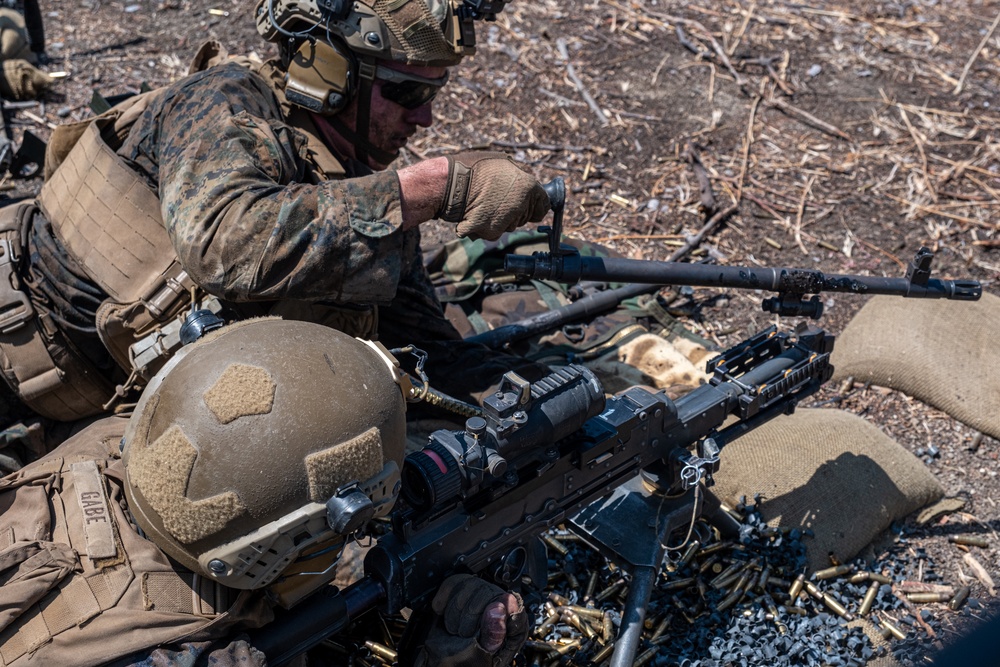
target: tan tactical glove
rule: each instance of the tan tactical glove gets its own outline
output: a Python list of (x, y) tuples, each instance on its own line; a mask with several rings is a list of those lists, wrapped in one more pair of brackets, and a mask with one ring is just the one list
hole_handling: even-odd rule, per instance
[[(507, 667), (524, 644), (529, 630), (528, 615), (519, 596), (507, 593), (498, 587), (472, 575), (453, 575), (444, 581), (431, 603), (431, 612), (425, 623), (430, 626), (421, 647), (419, 636), (404, 640), (404, 645), (410, 643), (405, 652), (416, 657), (412, 663), (401, 653), (401, 665), (413, 664), (417, 667)], [(516, 610), (508, 615), (504, 604), (510, 594), (516, 599)], [(506, 632), (502, 632), (502, 625), (496, 621), (506, 615)], [(481, 623), (488, 609), (493, 622)], [(415, 634), (423, 635), (422, 629), (418, 629)]]
[(548, 196), (535, 178), (523, 171), (505, 154), (498, 152), (464, 152), (449, 157), (449, 178), (443, 204), (436, 217), (442, 220), (458, 223), (456, 230), (459, 236), (495, 240), (505, 232), (512, 231), (527, 222), (540, 222), (551, 207)]
[(15, 100), (28, 100), (35, 99), (45, 90), (52, 86), (54, 80), (49, 75), (35, 67), (25, 60), (7, 60), (2, 62), (2, 75), (0, 75), (0, 94), (5, 98)]

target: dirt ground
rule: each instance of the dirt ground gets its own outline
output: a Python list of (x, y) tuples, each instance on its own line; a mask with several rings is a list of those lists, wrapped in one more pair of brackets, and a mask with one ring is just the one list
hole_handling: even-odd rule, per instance
[[(409, 162), (469, 147), (506, 150), (543, 180), (562, 176), (570, 188), (565, 231), (609, 246), (629, 257), (662, 260), (717, 212), (737, 207), (688, 257), (735, 265), (804, 266), (830, 272), (898, 276), (920, 245), (935, 250), (938, 276), (978, 278), (989, 292), (1000, 293), (1000, 235), (993, 215), (1000, 205), (1000, 35), (994, 34), (1000, 2), (946, 0), (821, 2), (818, 8), (782, 0), (645, 0), (513, 1), (497, 22), (478, 25), (479, 54), (459, 67), (435, 108), (436, 124), (414, 141), (402, 160)], [(46, 0), (44, 4), (51, 69), (69, 74), (41, 105), (15, 112), (15, 128), (45, 136), (54, 124), (87, 118), (92, 91), (108, 96), (166, 83), (183, 75), (199, 44), (217, 38), (234, 53), (272, 54), (253, 29), (250, 0)], [(999, 608), (945, 535), (958, 523), (989, 536), (993, 547), (973, 553), (995, 580), (1000, 575), (998, 443), (899, 393), (859, 386), (843, 398), (833, 386), (817, 402), (832, 401), (867, 418), (923, 458), (931, 445), (941, 451), (927, 463), (950, 495), (968, 499), (963, 513), (950, 516), (946, 526), (912, 527), (911, 544), (926, 548), (946, 581), (973, 581), (973, 596), (987, 607)], [(760, 294), (732, 292), (691, 325), (724, 345), (771, 324), (772, 318), (759, 311)], [(865, 299), (840, 295), (827, 299), (824, 326), (838, 333)], [(953, 618), (938, 604), (946, 644), (985, 610)], [(39, 184), (21, 181), (15, 192), (29, 192)]]

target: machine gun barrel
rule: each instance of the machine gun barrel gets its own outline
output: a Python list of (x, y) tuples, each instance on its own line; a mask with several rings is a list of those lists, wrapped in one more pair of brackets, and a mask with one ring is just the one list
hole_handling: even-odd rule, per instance
[(594, 257), (584, 257), (574, 253), (562, 254), (536, 253), (532, 256), (509, 255), (505, 259), (505, 269), (520, 276), (571, 283), (584, 280), (672, 285), (758, 289), (797, 295), (837, 292), (876, 295), (897, 295), (906, 297), (975, 300), (981, 297), (982, 289), (977, 280), (945, 280), (928, 278), (924, 281), (910, 276), (897, 278), (823, 273), (817, 270), (795, 268), (739, 267)]

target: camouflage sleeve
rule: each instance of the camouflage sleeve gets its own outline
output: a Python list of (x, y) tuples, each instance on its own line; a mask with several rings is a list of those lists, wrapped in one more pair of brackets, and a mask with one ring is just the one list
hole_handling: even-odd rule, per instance
[(496, 387), (505, 372), (514, 370), (530, 381), (541, 379), (549, 372), (548, 367), (516, 356), (492, 350), (483, 345), (465, 342), (452, 324), (448, 321), (421, 259), (418, 231), (406, 233), (406, 242), (404, 270), (396, 297), (387, 308), (379, 308), (378, 339), (389, 348), (400, 347), (412, 344), (428, 353), (427, 371), (431, 386), (461, 400), (479, 402), (483, 396)]
[(155, 115), (154, 128), (147, 139), (151, 144), (164, 221), (183, 266), (207, 291), (231, 300), (323, 299), (344, 303), (383, 303), (391, 300), (400, 277), (402, 237), (398, 178), (393, 170), (359, 178), (307, 184), (304, 137), (283, 123), (273, 94), (259, 77), (235, 65), (190, 78), (159, 100), (147, 114)]

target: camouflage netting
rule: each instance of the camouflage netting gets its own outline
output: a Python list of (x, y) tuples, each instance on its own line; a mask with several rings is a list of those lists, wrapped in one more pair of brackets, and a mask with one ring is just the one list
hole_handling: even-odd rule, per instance
[(812, 529), (815, 537), (805, 541), (810, 567), (815, 570), (830, 565), (829, 554), (834, 554), (841, 562), (851, 559), (894, 521), (941, 497), (944, 490), (921, 462), (873, 425), (853, 414), (836, 410), (803, 409), (790, 416), (777, 419), (727, 445), (722, 452), (722, 464), (714, 491), (724, 503), (735, 505), (742, 496), (762, 495), (761, 514), (772, 525)]

